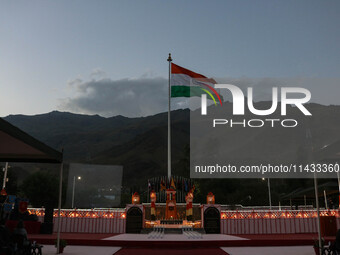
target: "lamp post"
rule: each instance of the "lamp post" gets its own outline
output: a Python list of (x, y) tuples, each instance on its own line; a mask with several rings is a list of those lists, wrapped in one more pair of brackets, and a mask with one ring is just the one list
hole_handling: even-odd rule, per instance
[[(74, 201), (75, 203), (75, 188), (76, 180), (76, 176), (74, 176), (73, 179), (73, 184), (72, 199), (72, 206), (70, 207), (74, 208), (74, 203), (75, 205)], [(81, 180), (81, 176), (78, 176), (77, 179), (80, 180)]]
[(7, 174), (9, 166), (8, 167), (8, 162), (6, 162), (5, 167), (6, 168), (3, 168), (4, 175), (3, 178), (3, 182), (2, 189), (5, 189), (7, 180)]
[[(268, 192), (269, 200), (269, 204), (270, 210), (272, 210), (272, 206), (271, 195), (270, 180), (271, 179), (267, 178)], [(262, 178), (263, 182), (265, 179), (266, 178)]]

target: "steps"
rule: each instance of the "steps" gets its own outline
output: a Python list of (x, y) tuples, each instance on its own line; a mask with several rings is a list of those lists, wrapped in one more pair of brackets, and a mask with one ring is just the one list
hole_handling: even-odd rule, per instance
[[(164, 228), (164, 234), (183, 234), (183, 229), (181, 228)], [(144, 228), (143, 230), (142, 228), (141, 234), (148, 234), (152, 232), (154, 230), (151, 228)], [(195, 228), (191, 230), (194, 232), (196, 232), (200, 234), (205, 234), (205, 230), (202, 228)]]
[(183, 232), (181, 228), (165, 228), (164, 231), (165, 234), (182, 234)]

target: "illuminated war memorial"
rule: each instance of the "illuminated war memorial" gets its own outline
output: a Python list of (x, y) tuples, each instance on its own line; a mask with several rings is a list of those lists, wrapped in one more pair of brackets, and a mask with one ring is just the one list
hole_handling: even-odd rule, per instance
[[(166, 177), (159, 182), (154, 182), (157, 178), (149, 180), (149, 187), (155, 187), (156, 184), (160, 184), (160, 188), (150, 189), (149, 198), (150, 203), (141, 203), (139, 193), (132, 194), (131, 203), (126, 206), (126, 233), (147, 233), (156, 228), (164, 229), (165, 233), (182, 233), (182, 228), (190, 228), (199, 231), (203, 231), (202, 215), (205, 220), (205, 232), (212, 233), (220, 233), (220, 206), (215, 204), (214, 194), (210, 193), (207, 196), (207, 205), (193, 204), (195, 185), (191, 180), (172, 176), (171, 181), (163, 181)], [(182, 189), (176, 189), (175, 183), (180, 183), (174, 179), (181, 181), (190, 191), (185, 192), (185, 187)], [(211, 212), (205, 210), (209, 207)], [(203, 213), (203, 207), (205, 211)]]

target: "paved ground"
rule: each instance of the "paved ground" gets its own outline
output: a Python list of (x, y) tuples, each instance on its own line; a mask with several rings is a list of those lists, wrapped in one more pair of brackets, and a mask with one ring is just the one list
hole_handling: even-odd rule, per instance
[(229, 254), (230, 255), (274, 255), (272, 254), (279, 255), (311, 255), (315, 254), (312, 246), (288, 246), (283, 247), (236, 247), (220, 248)]
[[(64, 255), (94, 255), (92, 254), (99, 255), (112, 255), (116, 253), (116, 252), (122, 248), (118, 247), (109, 247), (89, 246), (66, 246), (64, 250)], [(43, 255), (52, 255), (56, 254), (56, 248), (52, 245), (44, 245), (43, 249), (42, 251)]]
[[(271, 239), (272, 240), (288, 240), (295, 239), (293, 240), (309, 239), (313, 240), (318, 239), (318, 235), (313, 233), (303, 233), (299, 234), (252, 234), (238, 235), (234, 235), (243, 238), (255, 240)], [(335, 241), (335, 236), (324, 236), (325, 239), (334, 239)]]

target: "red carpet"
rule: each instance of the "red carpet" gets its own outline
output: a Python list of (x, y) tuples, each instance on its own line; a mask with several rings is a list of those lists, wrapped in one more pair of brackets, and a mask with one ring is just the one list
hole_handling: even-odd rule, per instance
[(197, 249), (159, 249), (127, 248), (123, 248), (113, 255), (137, 255), (135, 254), (142, 255), (228, 255), (228, 253), (227, 253), (222, 250), (218, 248), (213, 248), (207, 249), (209, 248)]

